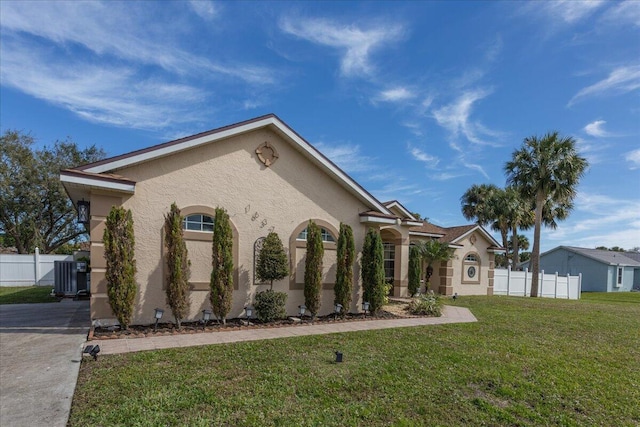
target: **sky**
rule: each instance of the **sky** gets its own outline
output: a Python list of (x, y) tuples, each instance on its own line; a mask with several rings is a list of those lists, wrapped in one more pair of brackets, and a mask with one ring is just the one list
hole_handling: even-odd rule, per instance
[(542, 251), (561, 245), (630, 248), (640, 246), (640, 1), (509, 1), (313, 2), (107, 1), (0, 1), (0, 131), (17, 130), (32, 134), (40, 147), (69, 138), (84, 147), (96, 144), (113, 156), (273, 112), (381, 201), (396, 200), (434, 223), (446, 227), (470, 223), (461, 215), (460, 196), (474, 184), (505, 185), (504, 165), (526, 137), (543, 135), (554, 130), (576, 139), (578, 150), (591, 164), (579, 186), (574, 211), (556, 230), (542, 229)]

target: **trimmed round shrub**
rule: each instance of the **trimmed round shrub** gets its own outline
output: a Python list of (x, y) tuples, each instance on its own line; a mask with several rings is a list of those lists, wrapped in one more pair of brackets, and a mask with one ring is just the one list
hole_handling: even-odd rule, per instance
[(256, 317), (262, 322), (270, 322), (286, 318), (286, 306), (287, 294), (283, 292), (275, 292), (271, 290), (267, 290), (256, 294), (255, 303)]

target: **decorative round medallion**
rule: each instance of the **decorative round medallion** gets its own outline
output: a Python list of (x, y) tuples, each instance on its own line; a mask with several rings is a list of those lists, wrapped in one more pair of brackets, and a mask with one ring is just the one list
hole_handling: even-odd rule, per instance
[(275, 163), (279, 156), (274, 146), (273, 146), (267, 141), (258, 147), (255, 151), (259, 159), (264, 165), (268, 167)]
[(467, 271), (468, 276), (469, 278), (473, 278), (475, 276), (476, 272), (476, 268), (474, 266), (470, 266)]
[(475, 234), (473, 234), (471, 235), (469, 241), (470, 239), (471, 244), (475, 244), (476, 240), (476, 238)]

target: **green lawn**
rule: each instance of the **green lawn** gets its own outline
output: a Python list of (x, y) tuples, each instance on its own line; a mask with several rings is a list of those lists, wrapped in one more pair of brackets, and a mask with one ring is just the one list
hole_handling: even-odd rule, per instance
[[(100, 357), (97, 362), (84, 358), (70, 416), (70, 426), (98, 425), (281, 426), (384, 426), (549, 425), (578, 426), (586, 425), (637, 426), (640, 420), (640, 292), (600, 301), (590, 296), (580, 301), (502, 297), (463, 297), (454, 304), (471, 308), (479, 323), (459, 324), (303, 337), (257, 342), (156, 351)], [(344, 352), (344, 364), (333, 364), (334, 349)]]
[(57, 302), (58, 300), (50, 296), (53, 286), (26, 286), (24, 287), (0, 287), (0, 304), (11, 304), (34, 303), (38, 303)]

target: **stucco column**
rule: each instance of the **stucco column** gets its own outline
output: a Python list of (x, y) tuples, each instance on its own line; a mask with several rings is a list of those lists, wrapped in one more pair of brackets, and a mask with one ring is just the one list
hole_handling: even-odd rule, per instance
[(489, 296), (493, 295), (494, 289), (494, 284), (495, 262), (495, 254), (490, 252), (489, 257), (488, 282), (487, 293)]
[(439, 290), (440, 295), (453, 295), (453, 264), (452, 260), (450, 260), (445, 262), (441, 262), (439, 270), (440, 283)]
[(408, 297), (408, 275), (409, 245), (410, 241), (407, 235), (407, 237), (403, 239), (399, 239), (395, 247), (394, 281), (394, 297)]

